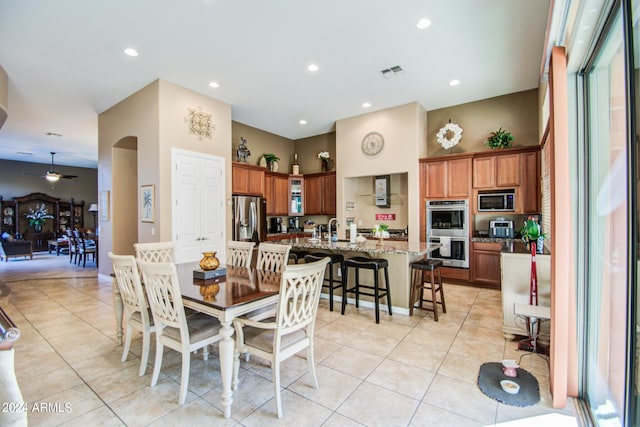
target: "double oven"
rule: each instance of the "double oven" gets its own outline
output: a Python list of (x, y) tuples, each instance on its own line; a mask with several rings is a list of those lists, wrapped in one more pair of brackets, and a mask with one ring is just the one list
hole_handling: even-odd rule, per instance
[(426, 206), (426, 240), (430, 243), (441, 243), (441, 247), (430, 254), (429, 258), (443, 260), (443, 266), (463, 268), (469, 268), (469, 233), (470, 221), (468, 200), (428, 200)]

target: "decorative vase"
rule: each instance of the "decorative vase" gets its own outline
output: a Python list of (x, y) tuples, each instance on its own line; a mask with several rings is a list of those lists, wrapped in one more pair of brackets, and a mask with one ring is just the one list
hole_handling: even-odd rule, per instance
[(35, 233), (40, 233), (42, 230), (42, 224), (37, 223), (33, 225)]
[(329, 171), (328, 160), (324, 159), (322, 159), (321, 163), (322, 171), (325, 172)]
[(277, 172), (279, 169), (279, 165), (277, 161), (273, 161), (268, 163), (268, 169), (273, 172)]
[(199, 265), (201, 269), (206, 271), (210, 270), (214, 270), (218, 268), (221, 262), (216, 258), (216, 252), (203, 252), (203, 258), (200, 260)]

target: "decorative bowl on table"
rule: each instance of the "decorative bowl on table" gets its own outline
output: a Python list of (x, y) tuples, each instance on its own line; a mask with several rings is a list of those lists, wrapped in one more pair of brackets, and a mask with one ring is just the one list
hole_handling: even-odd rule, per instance
[(516, 395), (520, 390), (520, 386), (515, 382), (510, 380), (501, 380), (500, 383), (501, 388), (507, 393)]

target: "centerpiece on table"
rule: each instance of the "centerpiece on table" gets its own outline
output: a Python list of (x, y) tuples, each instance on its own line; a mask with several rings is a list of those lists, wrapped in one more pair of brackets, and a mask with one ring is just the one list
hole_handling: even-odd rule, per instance
[(29, 212), (24, 215), (28, 220), (29, 225), (33, 227), (36, 233), (40, 233), (44, 224), (46, 219), (52, 219), (55, 217), (49, 213), (44, 203), (38, 205), (37, 202), (35, 208), (29, 208)]
[(322, 171), (325, 172), (330, 170), (329, 165), (330, 157), (330, 153), (327, 151), (323, 151), (318, 153), (318, 157), (321, 161)]
[(374, 236), (374, 237), (378, 237), (379, 239), (378, 245), (383, 245), (383, 242), (385, 238), (389, 238), (391, 236), (390, 235), (388, 231), (388, 225), (384, 224), (378, 224), (380, 225), (375, 225), (372, 231)]

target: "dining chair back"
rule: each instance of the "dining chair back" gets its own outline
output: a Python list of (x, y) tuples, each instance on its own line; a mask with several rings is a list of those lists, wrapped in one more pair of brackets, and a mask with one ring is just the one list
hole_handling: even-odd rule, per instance
[(168, 241), (164, 242), (144, 243), (134, 243), (134, 247), (136, 255), (136, 258), (146, 262), (161, 262), (159, 263), (168, 262), (173, 263), (175, 259), (174, 250), (175, 252), (175, 243), (172, 241)]
[[(246, 318), (238, 318), (233, 321), (237, 336), (236, 340), (238, 352), (254, 354), (271, 362), (277, 414), (278, 418), (282, 417), (282, 407), (280, 389), (280, 363), (306, 348), (307, 365), (314, 388), (318, 387), (317, 379), (313, 357), (313, 339), (316, 315), (326, 267), (330, 260), (328, 257), (316, 262), (288, 266), (282, 273), (276, 317), (261, 322)], [(234, 363), (234, 381), (237, 385), (238, 377), (239, 363)]]
[(75, 238), (74, 234), (71, 229), (67, 229), (66, 231), (69, 241), (69, 258), (70, 256), (69, 262), (72, 263), (77, 263), (78, 259), (79, 252), (78, 249), (77, 241)]
[(207, 346), (223, 339), (219, 333), (220, 325), (219, 321), (215, 318), (202, 313), (186, 316), (177, 276), (176, 265), (170, 262), (145, 262), (138, 259), (138, 264), (143, 276), (147, 297), (156, 327), (156, 353), (151, 383), (152, 387), (156, 385), (161, 369), (164, 345), (182, 354), (182, 367), (179, 400), (180, 405), (185, 402), (189, 379), (190, 353), (199, 349), (204, 349), (206, 354)]
[(149, 310), (140, 280), (140, 274), (138, 270), (135, 257), (128, 255), (116, 255), (109, 251), (108, 255), (112, 261), (114, 274), (123, 304), (126, 323), (125, 343), (121, 360), (121, 362), (126, 362), (130, 348), (132, 336), (132, 327), (141, 331), (143, 335), (143, 345), (139, 376), (144, 376), (148, 362), (150, 342), (150, 334), (155, 331), (152, 315)]
[(250, 267), (252, 262), (253, 254), (253, 250), (255, 246), (255, 242), (231, 241), (227, 241), (227, 257), (226, 264), (231, 265), (243, 267)]
[(281, 272), (286, 268), (291, 248), (291, 245), (276, 244), (263, 242), (259, 244), (256, 268), (262, 270), (269, 270), (277, 272)]
[(78, 255), (77, 264), (79, 265), (81, 259), (83, 263), (83, 267), (87, 267), (86, 266), (87, 255), (91, 254), (95, 263), (96, 261), (96, 252), (97, 248), (94, 241), (90, 242), (84, 239), (84, 234), (78, 230), (73, 230), (73, 234), (75, 238)]

